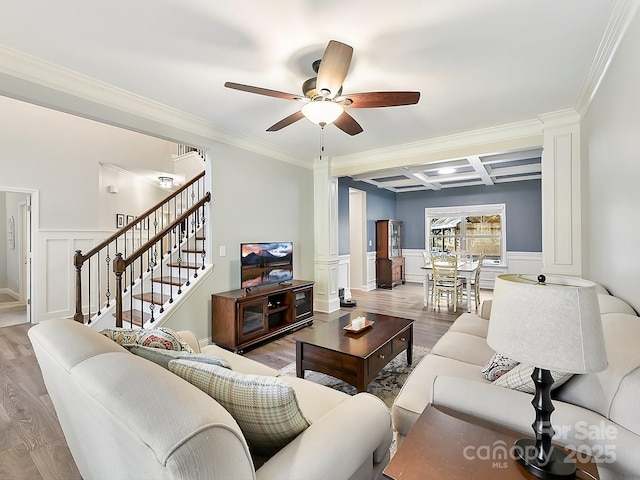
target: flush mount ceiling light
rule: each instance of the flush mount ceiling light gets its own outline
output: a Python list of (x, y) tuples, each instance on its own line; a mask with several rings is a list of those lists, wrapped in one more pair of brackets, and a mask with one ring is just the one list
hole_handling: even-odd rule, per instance
[(172, 188), (173, 186), (173, 179), (172, 177), (160, 176), (158, 179), (160, 187), (165, 189)]
[(438, 170), (438, 174), (443, 175), (452, 174), (456, 172), (456, 169), (452, 167), (446, 167)]
[(302, 107), (301, 111), (304, 116), (312, 122), (322, 127), (333, 122), (344, 112), (344, 108), (340, 104), (326, 100), (317, 100), (308, 103)]

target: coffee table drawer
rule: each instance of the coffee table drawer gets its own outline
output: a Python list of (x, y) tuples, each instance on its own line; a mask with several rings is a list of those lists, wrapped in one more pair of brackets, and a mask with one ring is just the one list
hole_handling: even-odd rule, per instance
[(392, 353), (392, 346), (391, 342), (389, 342), (379, 348), (376, 352), (374, 352), (368, 360), (368, 370), (370, 375), (374, 376), (382, 370), (393, 357)]
[(392, 352), (395, 357), (399, 352), (407, 349), (409, 345), (410, 339), (411, 341), (410, 335), (411, 333), (409, 329), (408, 329), (396, 335), (392, 340)]

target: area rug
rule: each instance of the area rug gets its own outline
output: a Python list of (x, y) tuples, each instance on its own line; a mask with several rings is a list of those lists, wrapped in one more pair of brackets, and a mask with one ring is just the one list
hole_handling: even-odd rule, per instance
[[(375, 378), (368, 386), (368, 392), (383, 400), (387, 407), (391, 408), (393, 402), (411, 371), (430, 350), (430, 348), (417, 345), (413, 345), (413, 352), (412, 365), (408, 366), (406, 360), (406, 353), (402, 352), (391, 361)], [(305, 379), (333, 388), (351, 395), (355, 395), (357, 391), (355, 387), (350, 385), (343, 381), (323, 373), (307, 370), (305, 373)], [(296, 368), (295, 361), (279, 370), (282, 375), (296, 376)]]

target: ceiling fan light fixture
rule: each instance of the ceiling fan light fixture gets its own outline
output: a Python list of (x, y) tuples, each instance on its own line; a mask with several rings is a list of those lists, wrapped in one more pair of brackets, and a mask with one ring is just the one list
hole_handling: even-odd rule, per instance
[(303, 106), (301, 110), (304, 116), (312, 122), (322, 127), (335, 121), (344, 111), (344, 109), (341, 105), (331, 101), (321, 101), (313, 101)]

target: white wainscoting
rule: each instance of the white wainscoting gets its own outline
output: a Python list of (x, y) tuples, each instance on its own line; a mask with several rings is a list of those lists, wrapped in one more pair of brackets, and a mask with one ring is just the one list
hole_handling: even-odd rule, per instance
[(39, 230), (36, 249), (36, 260), (33, 276), (32, 306), (34, 310), (32, 314), (34, 323), (54, 318), (67, 317), (72, 317), (75, 312), (75, 278), (74, 255), (76, 250), (87, 251), (112, 233), (104, 231), (65, 231)]
[[(507, 265), (491, 265), (485, 264), (481, 271), (480, 288), (493, 289), (496, 275), (507, 273), (522, 273), (537, 274), (542, 272), (542, 252), (507, 252)], [(403, 254), (405, 258), (405, 277), (407, 282), (415, 282), (422, 283), (424, 279), (424, 273), (421, 269), (424, 263), (424, 261), (421, 249), (403, 249)]]
[(539, 274), (543, 272), (543, 256), (542, 252), (508, 252), (508, 273)]
[(366, 291), (374, 290), (377, 288), (376, 277), (376, 252), (375, 251), (371, 252), (367, 252), (367, 280)]
[[(496, 275), (506, 273), (515, 273), (538, 274), (543, 271), (543, 258), (541, 252), (507, 252), (507, 265), (484, 265), (481, 271), (480, 286), (485, 289), (493, 289)], [(356, 286), (350, 284), (350, 255), (340, 255), (338, 267), (338, 286), (347, 290), (352, 289), (366, 291), (374, 290), (376, 285), (375, 252), (367, 252), (367, 280), (366, 285)], [(404, 249), (403, 254), (405, 258), (405, 278), (407, 282), (423, 283), (424, 278), (424, 271), (420, 269), (424, 265), (423, 250), (417, 249)]]
[(350, 285), (350, 255), (339, 255), (338, 272), (338, 284), (339, 288), (345, 288), (345, 292), (348, 290), (353, 290), (370, 291), (376, 289), (376, 272), (375, 263), (376, 253), (375, 252), (367, 252), (366, 257), (366, 283), (362, 285)]
[(338, 260), (338, 288), (345, 288), (345, 295), (351, 289), (350, 280), (350, 255), (339, 255)]

